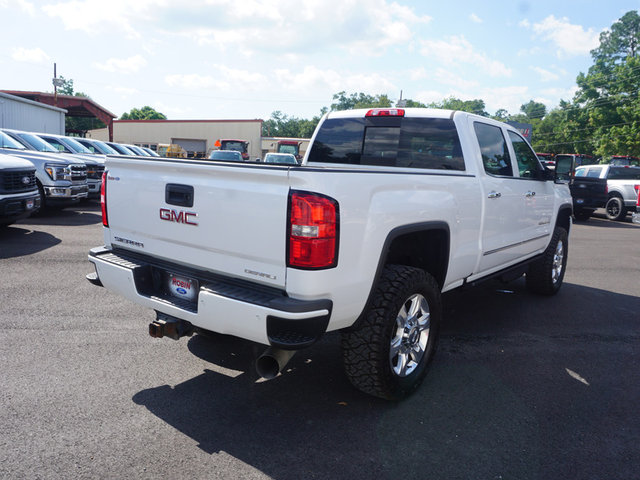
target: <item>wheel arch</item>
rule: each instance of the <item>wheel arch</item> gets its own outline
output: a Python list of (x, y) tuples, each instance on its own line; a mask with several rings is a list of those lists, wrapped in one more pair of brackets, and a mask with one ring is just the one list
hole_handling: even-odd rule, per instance
[(357, 320), (349, 329), (357, 328), (372, 302), (373, 292), (386, 264), (398, 264), (422, 269), (434, 277), (440, 289), (442, 289), (448, 271), (450, 247), (450, 232), (449, 225), (443, 221), (432, 221), (401, 226), (390, 231), (386, 238), (379, 258), (374, 280), (364, 307)]
[(570, 231), (571, 221), (571, 217), (573, 213), (573, 210), (571, 206), (565, 206), (560, 209), (557, 216), (556, 221), (556, 227), (562, 227), (568, 232)]

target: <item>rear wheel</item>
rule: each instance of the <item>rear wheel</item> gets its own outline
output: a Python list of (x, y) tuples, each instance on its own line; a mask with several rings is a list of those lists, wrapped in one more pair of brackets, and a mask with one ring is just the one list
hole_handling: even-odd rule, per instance
[(561, 288), (566, 267), (568, 251), (568, 235), (566, 229), (556, 226), (551, 241), (541, 258), (531, 264), (526, 275), (526, 286), (532, 292), (544, 295), (554, 295)]
[(610, 197), (605, 206), (606, 215), (609, 220), (619, 221), (624, 219), (627, 213), (622, 197), (617, 196)]
[(384, 399), (397, 400), (404, 398), (417, 389), (427, 372), (427, 368), (435, 353), (442, 313), (439, 286), (433, 277), (420, 269), (398, 265), (386, 266), (375, 290), (373, 303), (368, 310), (362, 323), (357, 330), (342, 334), (343, 357), (346, 374), (353, 385), (364, 392)]

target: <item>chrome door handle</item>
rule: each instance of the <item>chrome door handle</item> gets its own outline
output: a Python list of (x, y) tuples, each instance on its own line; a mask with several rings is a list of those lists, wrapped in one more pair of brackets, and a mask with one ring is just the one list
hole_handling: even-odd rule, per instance
[(529, 191), (527, 192), (526, 192), (525, 196), (529, 198), (533, 197), (537, 194), (533, 191)]
[(493, 191), (488, 194), (488, 198), (492, 199), (495, 198), (499, 198), (501, 197), (501, 193)]

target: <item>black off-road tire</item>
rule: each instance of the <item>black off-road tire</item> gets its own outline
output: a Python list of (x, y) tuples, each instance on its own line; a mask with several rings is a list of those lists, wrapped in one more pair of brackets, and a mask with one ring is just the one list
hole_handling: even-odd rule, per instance
[(557, 293), (562, 284), (565, 272), (568, 255), (568, 235), (566, 230), (560, 227), (556, 227), (553, 234), (552, 239), (542, 257), (531, 264), (526, 275), (526, 285), (529, 290), (535, 293), (543, 295), (553, 295)]
[[(420, 269), (399, 265), (387, 265), (384, 270), (374, 292), (374, 299), (358, 329), (342, 334), (343, 361), (346, 374), (352, 384), (361, 391), (388, 400), (399, 400), (413, 393), (421, 383), (435, 354), (442, 314), (441, 297), (440, 289), (435, 279), (429, 274)], [(403, 317), (399, 315), (410, 304), (420, 306), (419, 322), (408, 320), (412, 315)], [(409, 351), (411, 355), (404, 356), (415, 360), (407, 363), (410, 367), (403, 368), (398, 356), (391, 358), (390, 351), (400, 352), (399, 348)], [(396, 340), (394, 349), (391, 344), (392, 340)], [(412, 329), (406, 326), (415, 323)], [(424, 312), (426, 306), (428, 317)], [(397, 372), (393, 366), (402, 371)]]
[(605, 206), (605, 210), (607, 218), (614, 221), (619, 221), (623, 220), (626, 216), (627, 212), (623, 199), (619, 196), (615, 195), (615, 196), (610, 197)]

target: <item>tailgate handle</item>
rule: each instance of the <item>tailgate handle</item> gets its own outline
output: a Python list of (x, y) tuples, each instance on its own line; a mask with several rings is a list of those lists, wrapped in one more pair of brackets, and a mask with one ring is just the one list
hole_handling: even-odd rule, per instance
[(194, 199), (194, 186), (178, 184), (167, 184), (165, 191), (165, 202), (171, 205), (187, 207), (193, 207)]

